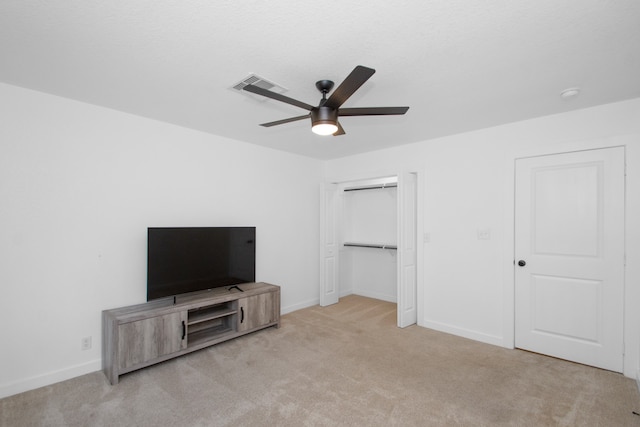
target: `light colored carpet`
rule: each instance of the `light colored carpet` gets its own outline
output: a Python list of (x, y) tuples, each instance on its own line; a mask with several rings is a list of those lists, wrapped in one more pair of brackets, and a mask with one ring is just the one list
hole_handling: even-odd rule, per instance
[(522, 351), (503, 349), (415, 326), (403, 329), (396, 328), (396, 305), (355, 295), (341, 298), (340, 304), (325, 308), (313, 307), (283, 316), (281, 329), (271, 328), (161, 364), (125, 375), (117, 386), (110, 386), (102, 373), (98, 372), (0, 400), (0, 422), (2, 426), (455, 426), (547, 426), (640, 426), (640, 418), (631, 412), (640, 409), (640, 402), (635, 382), (618, 374)]

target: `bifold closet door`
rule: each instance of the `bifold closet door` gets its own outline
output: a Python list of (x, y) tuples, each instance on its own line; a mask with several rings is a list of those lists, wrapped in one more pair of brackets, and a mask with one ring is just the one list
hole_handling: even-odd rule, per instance
[(337, 215), (339, 207), (338, 188), (337, 184), (330, 184), (326, 183), (322, 185), (320, 198), (321, 200), (321, 217), (320, 238), (321, 242), (320, 265), (320, 305), (325, 306), (337, 303), (339, 299), (338, 278), (339, 256), (337, 222)]
[(417, 175), (413, 173), (404, 173), (398, 176), (398, 222), (398, 254), (397, 307), (398, 327), (405, 327), (417, 323)]

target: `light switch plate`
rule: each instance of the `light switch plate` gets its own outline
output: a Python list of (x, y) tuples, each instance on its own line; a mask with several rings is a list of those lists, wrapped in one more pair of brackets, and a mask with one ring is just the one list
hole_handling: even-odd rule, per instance
[(489, 228), (484, 228), (482, 229), (478, 229), (477, 232), (477, 236), (478, 240), (490, 240), (491, 238), (491, 229)]

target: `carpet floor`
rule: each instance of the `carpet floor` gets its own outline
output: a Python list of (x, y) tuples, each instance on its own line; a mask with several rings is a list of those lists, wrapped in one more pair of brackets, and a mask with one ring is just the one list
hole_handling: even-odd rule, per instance
[(311, 307), (282, 316), (281, 329), (271, 328), (160, 364), (121, 376), (119, 385), (111, 386), (100, 371), (0, 400), (0, 426), (383, 426), (640, 426), (640, 417), (632, 413), (640, 410), (640, 401), (636, 382), (619, 374), (523, 351), (504, 349), (416, 326), (396, 328), (396, 304), (352, 295), (329, 307)]

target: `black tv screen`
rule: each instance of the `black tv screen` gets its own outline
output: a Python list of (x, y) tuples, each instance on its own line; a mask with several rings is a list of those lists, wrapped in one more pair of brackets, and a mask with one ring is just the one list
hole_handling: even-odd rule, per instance
[(191, 292), (255, 281), (255, 227), (181, 227), (179, 228), (148, 228), (147, 300), (151, 300)]

